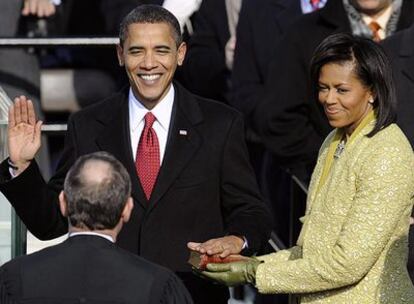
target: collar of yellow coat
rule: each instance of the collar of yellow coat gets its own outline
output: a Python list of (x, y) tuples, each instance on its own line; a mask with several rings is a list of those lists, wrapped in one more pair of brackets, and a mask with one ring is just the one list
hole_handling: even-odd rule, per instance
[[(326, 181), (328, 175), (334, 161), (334, 155), (337, 148), (340, 142), (344, 135), (344, 128), (339, 128), (341, 129), (336, 129), (335, 134), (329, 146), (323, 169), (322, 174), (317, 187), (317, 194)], [(345, 146), (349, 146), (350, 144), (362, 130), (376, 118), (376, 111), (370, 111), (367, 115), (361, 122), (348, 139)]]

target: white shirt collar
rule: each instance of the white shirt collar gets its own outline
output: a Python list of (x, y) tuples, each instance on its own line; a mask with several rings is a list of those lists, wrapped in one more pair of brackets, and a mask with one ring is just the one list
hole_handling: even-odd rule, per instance
[(132, 88), (130, 88), (129, 95), (129, 113), (130, 129), (134, 131), (138, 127), (139, 123), (143, 120), (147, 112), (152, 112), (156, 118), (161, 127), (167, 132), (170, 124), (172, 110), (174, 101), (175, 91), (173, 84), (172, 83), (165, 97), (158, 102), (158, 104), (150, 111), (137, 99), (133, 93)]
[(113, 243), (115, 243), (114, 239), (110, 236), (105, 234), (100, 233), (91, 231), (84, 231), (82, 232), (72, 232), (68, 234), (68, 237), (72, 237), (80, 235), (89, 235), (98, 236), (106, 239), (112, 242)]

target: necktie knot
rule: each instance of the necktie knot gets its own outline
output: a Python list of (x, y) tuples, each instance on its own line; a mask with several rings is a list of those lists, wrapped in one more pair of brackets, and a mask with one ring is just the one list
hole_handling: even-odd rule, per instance
[(378, 42), (382, 39), (381, 38), (379, 35), (379, 31), (381, 28), (381, 26), (375, 21), (373, 21), (369, 23), (368, 26), (372, 32), (373, 38), (374, 41)]
[(156, 117), (150, 112), (148, 112), (144, 117), (145, 122), (145, 126), (143, 127), (147, 128), (151, 128), (156, 119)]

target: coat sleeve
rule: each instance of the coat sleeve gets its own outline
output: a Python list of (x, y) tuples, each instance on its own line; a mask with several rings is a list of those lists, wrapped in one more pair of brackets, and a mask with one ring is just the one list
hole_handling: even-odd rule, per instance
[(294, 260), (298, 259), (302, 257), (302, 248), (299, 246), (295, 246), (288, 249), (278, 251), (278, 252), (265, 255), (259, 256), (256, 258), (266, 263), (276, 263), (285, 262), (290, 260)]
[(350, 285), (359, 282), (370, 270), (392, 238), (393, 233), (398, 225), (408, 225), (408, 217), (412, 207), (412, 200), (414, 185), (413, 169), (414, 165), (412, 150), (384, 138), (381, 142), (370, 149), (369, 154), (360, 164), (356, 180), (356, 191), (353, 204), (341, 229), (340, 234), (336, 242), (329, 251), (325, 251), (323, 255), (313, 255), (290, 261), (284, 262), (270, 260), (258, 266), (256, 277), (256, 285), (261, 293), (307, 293), (328, 290)]
[(221, 168), (221, 199), (227, 233), (234, 235), (241, 235), (247, 238), (248, 246), (248, 251), (244, 254), (252, 254), (258, 251), (266, 242), (270, 235), (272, 224), (270, 214), (263, 201), (258, 189), (256, 178), (250, 164), (246, 144), (244, 138), (244, 129), (242, 115), (237, 114), (234, 119), (230, 128), (223, 152)]
[[(10, 272), (8, 269), (11, 263), (9, 262), (0, 267), (0, 304), (12, 304), (17, 303), (17, 299), (20, 295), (21, 290), (19, 272), (15, 271)], [(14, 267), (16, 264), (14, 262)], [(12, 268), (13, 270), (13, 265)]]

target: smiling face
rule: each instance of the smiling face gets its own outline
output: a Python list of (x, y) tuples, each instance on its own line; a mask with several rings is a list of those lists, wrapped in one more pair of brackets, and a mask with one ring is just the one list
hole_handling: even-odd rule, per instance
[(347, 135), (351, 134), (363, 119), (372, 109), (372, 104), (374, 97), (370, 89), (366, 87), (356, 75), (354, 69), (354, 63), (350, 62), (346, 62), (342, 64), (334, 63), (329, 63), (321, 67), (319, 75), (318, 95), (319, 101), (323, 106), (327, 117), (331, 126), (337, 128), (344, 128)]
[(167, 23), (133, 23), (128, 26), (127, 36), (122, 46), (118, 45), (117, 52), (120, 65), (124, 65), (135, 97), (148, 109), (152, 109), (167, 93), (171, 85), (177, 65), (181, 65), (185, 57), (186, 47), (184, 43), (177, 47), (171, 28)]

